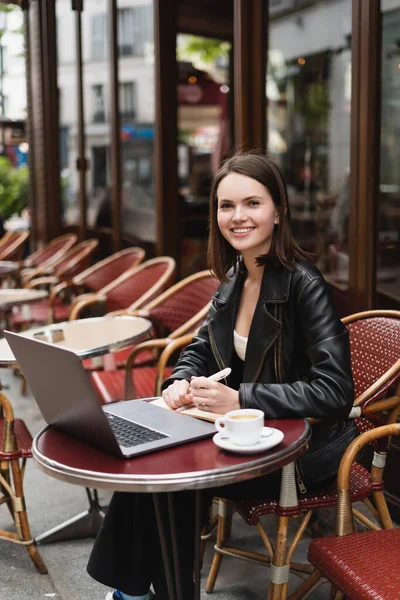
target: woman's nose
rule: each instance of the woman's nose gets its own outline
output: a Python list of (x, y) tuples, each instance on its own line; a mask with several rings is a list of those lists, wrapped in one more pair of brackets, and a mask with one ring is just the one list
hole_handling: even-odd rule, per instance
[(246, 219), (246, 215), (244, 210), (243, 207), (236, 207), (232, 218), (234, 222), (235, 221), (240, 221), (240, 222)]

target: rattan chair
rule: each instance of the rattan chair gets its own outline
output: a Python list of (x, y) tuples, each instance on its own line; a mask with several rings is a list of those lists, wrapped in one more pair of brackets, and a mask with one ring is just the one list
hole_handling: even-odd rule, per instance
[(0, 504), (7, 505), (12, 515), (15, 524), (16, 532), (0, 529), (0, 540), (22, 545), (26, 548), (38, 571), (43, 574), (47, 573), (47, 569), (35, 545), (30, 532), (23, 488), (23, 481), (26, 459), (31, 457), (31, 448), (32, 438), (24, 422), (19, 419), (15, 419), (12, 407), (6, 396), (0, 391)]
[[(378, 529), (362, 533), (355, 533), (352, 510), (350, 483), (352, 467), (358, 453), (365, 445), (375, 442), (386, 445), (389, 436), (400, 435), (400, 424), (396, 423), (374, 429), (359, 436), (349, 447), (342, 460), (338, 475), (337, 496), (336, 537), (315, 539), (310, 545), (308, 552), (308, 559), (315, 569), (308, 580), (297, 591), (296, 598), (306, 598), (311, 590), (319, 584), (321, 576), (326, 577), (337, 590), (335, 597), (338, 600), (344, 597), (350, 600), (394, 600), (400, 597), (400, 528)], [(380, 460), (385, 463), (385, 454)]]
[(119, 277), (94, 294), (84, 294), (76, 299), (73, 304), (69, 316), (70, 320), (82, 318), (82, 314), (88, 310), (100, 311), (104, 314), (114, 311), (123, 310), (129, 307), (133, 310), (142, 307), (148, 302), (169, 287), (175, 278), (176, 268), (175, 260), (171, 257), (165, 256), (149, 260), (135, 267), (129, 269)]
[[(292, 465), (287, 465), (282, 473), (287, 489), (292, 489), (292, 500), (288, 503), (280, 500), (264, 498), (257, 501), (247, 501), (232, 503), (222, 499), (214, 558), (206, 586), (207, 593), (213, 591), (223, 555), (228, 555), (254, 561), (271, 567), (271, 579), (274, 584), (273, 598), (278, 598), (282, 592), (285, 599), (289, 565), (294, 574), (310, 573), (310, 566), (291, 562), (292, 556), (316, 508), (334, 506), (336, 502), (336, 488), (335, 484), (317, 493), (304, 493), (298, 499)], [(400, 311), (369, 311), (352, 315), (342, 320), (349, 330), (352, 367), (355, 389), (354, 407), (350, 416), (354, 418), (360, 433), (382, 424), (396, 422), (400, 407)], [(371, 472), (356, 462), (352, 468), (350, 482), (350, 497), (352, 502), (363, 500), (373, 516), (385, 527), (392, 527), (383, 492), (382, 470), (374, 466)], [(230, 533), (229, 524), (233, 507), (249, 525), (256, 526), (265, 544), (268, 555), (247, 551), (228, 543)], [(260, 521), (260, 517), (269, 514), (277, 514), (280, 534), (277, 545), (273, 547)], [(302, 516), (297, 532), (287, 549), (288, 518)], [(376, 524), (355, 509), (354, 515), (371, 529)], [(385, 398), (388, 392), (393, 385), (398, 385), (393, 397)], [(381, 414), (386, 410), (389, 415), (385, 422)], [(372, 494), (375, 508), (369, 499)], [(298, 596), (290, 596), (294, 600)]]
[(24, 251), (25, 243), (29, 237), (30, 232), (27, 230), (20, 232), (11, 232), (3, 242), (0, 247), (0, 260), (17, 261), (22, 260), (23, 253)]
[[(62, 282), (70, 281), (75, 275), (88, 267), (98, 246), (98, 241), (95, 239), (90, 239), (79, 243), (68, 250), (54, 268), (53, 274), (30, 279), (25, 285), (26, 288), (51, 288)], [(46, 299), (30, 304), (28, 311), (24, 311), (22, 308), (14, 313), (11, 321), (13, 328), (25, 328), (32, 323), (47, 323), (49, 319), (49, 301), (46, 297)]]
[(144, 377), (155, 377), (154, 365), (162, 349), (168, 345), (170, 341), (195, 330), (202, 324), (209, 309), (211, 298), (220, 283), (209, 271), (203, 271), (186, 278), (173, 286), (160, 295), (142, 309), (128, 314), (133, 314), (147, 318), (153, 322), (153, 339), (140, 345), (141, 351), (132, 353), (132, 349), (115, 353), (116, 367), (126, 365), (125, 370), (117, 369), (102, 371), (93, 374), (92, 381), (103, 403), (108, 403), (134, 397), (143, 393), (142, 389), (134, 391), (132, 384), (132, 368), (140, 365), (149, 364), (150, 370), (135, 374), (135, 378)]
[(22, 263), (22, 267), (32, 269), (39, 267), (47, 267), (56, 262), (63, 256), (65, 252), (69, 250), (76, 242), (77, 238), (76, 234), (71, 233), (65, 234), (55, 238), (28, 256)]

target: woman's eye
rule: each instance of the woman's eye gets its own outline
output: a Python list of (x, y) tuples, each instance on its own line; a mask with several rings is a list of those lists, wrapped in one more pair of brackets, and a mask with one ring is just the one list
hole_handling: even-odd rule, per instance
[(257, 200), (253, 200), (249, 202), (249, 205), (252, 206), (257, 206), (261, 203)]
[(231, 205), (227, 203), (223, 203), (219, 205), (219, 209), (225, 209), (230, 208)]

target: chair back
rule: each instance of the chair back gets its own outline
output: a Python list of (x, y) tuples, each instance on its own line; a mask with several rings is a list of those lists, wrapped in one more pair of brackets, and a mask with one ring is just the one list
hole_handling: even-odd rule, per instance
[(24, 245), (30, 234), (31, 233), (27, 230), (20, 232), (13, 232), (11, 236), (0, 246), (0, 260), (18, 261), (22, 260), (24, 249)]
[(48, 266), (55, 262), (60, 258), (76, 243), (77, 239), (76, 234), (71, 233), (69, 234), (65, 234), (56, 238), (37, 250), (25, 259), (24, 266), (29, 267), (39, 267)]
[(342, 319), (349, 332), (352, 370), (355, 389), (355, 406), (362, 406), (366, 401), (371, 402), (384, 395), (388, 388), (399, 380), (400, 376), (400, 311), (380, 310), (375, 310), (358, 313)]
[(141, 263), (145, 255), (145, 251), (139, 247), (131, 247), (118, 252), (97, 263), (74, 277), (74, 284), (79, 285), (83, 285), (93, 292), (97, 292), (115, 280), (129, 269), (134, 267)]
[[(160, 325), (166, 329), (169, 333), (173, 332), (169, 337), (173, 338), (178, 337), (189, 331), (197, 329), (206, 316), (211, 298), (219, 285), (219, 281), (207, 270), (206, 270), (190, 276), (182, 280), (161, 294), (154, 300), (144, 307), (144, 311), (148, 311), (148, 316), (155, 326)], [(196, 315), (197, 317), (194, 322), (190, 322)], [(184, 326), (188, 323), (188, 327)]]
[(133, 310), (143, 307), (147, 303), (167, 288), (172, 282), (175, 276), (176, 266), (175, 259), (165, 256), (149, 260), (136, 267), (130, 269), (103, 289), (99, 291), (99, 295), (105, 297), (107, 312), (129, 308)]
[(99, 244), (97, 239), (90, 239), (81, 242), (72, 248), (59, 260), (54, 274), (61, 280), (66, 280), (70, 279), (89, 265), (92, 259), (92, 256)]

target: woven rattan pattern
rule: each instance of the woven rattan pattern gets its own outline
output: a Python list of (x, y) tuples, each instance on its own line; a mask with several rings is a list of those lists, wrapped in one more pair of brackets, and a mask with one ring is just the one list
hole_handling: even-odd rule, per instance
[[(14, 430), (16, 437), (20, 457), (29, 458), (33, 455), (31, 453), (32, 437), (24, 422), (20, 419), (14, 419)], [(4, 419), (0, 419), (0, 460), (7, 457), (7, 453), (3, 453), (1, 450), (3, 448), (4, 430)]]
[(308, 557), (311, 563), (336, 586), (340, 589), (349, 600), (400, 600), (400, 529), (388, 529), (380, 531), (370, 531), (365, 533), (335, 538), (321, 538), (312, 542), (309, 548)]
[(123, 255), (117, 257), (100, 268), (96, 269), (88, 274), (85, 278), (81, 280), (81, 283), (88, 287), (92, 291), (97, 292), (121, 275), (133, 265), (137, 262), (138, 254), (133, 252), (132, 253)]
[(350, 335), (351, 361), (356, 397), (365, 391), (376, 381), (400, 358), (400, 320), (384, 317), (375, 317), (370, 319), (366, 318), (347, 325)]
[(150, 318), (153, 322), (162, 324), (170, 333), (184, 324), (206, 305), (210, 301), (212, 296), (219, 284), (218, 280), (210, 276), (211, 277), (195, 280), (178, 290), (161, 304), (150, 311)]
[[(138, 299), (157, 282), (169, 267), (168, 263), (161, 263), (144, 269), (134, 274), (115, 288), (107, 293), (106, 305), (107, 307), (107, 312), (127, 308)], [(156, 293), (159, 294), (163, 290), (158, 289)]]
[[(259, 519), (262, 515), (278, 513), (283, 515), (286, 514), (292, 514), (297, 511), (292, 509), (289, 510), (280, 508), (276, 500), (263, 499), (258, 501), (245, 501), (238, 503), (233, 503), (234, 507), (249, 525), (256, 525)], [(299, 496), (298, 510), (304, 511), (316, 507), (322, 507), (335, 506), (337, 497), (336, 490), (336, 481), (328, 488), (321, 491), (307, 493)], [(352, 502), (360, 500), (368, 496), (372, 489), (372, 484), (370, 478), (370, 473), (363, 467), (357, 463), (354, 463), (351, 470), (350, 481), (350, 493)], [(383, 483), (379, 488), (383, 490)]]

